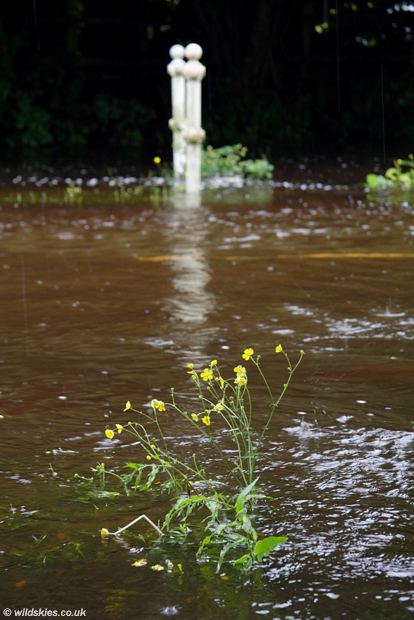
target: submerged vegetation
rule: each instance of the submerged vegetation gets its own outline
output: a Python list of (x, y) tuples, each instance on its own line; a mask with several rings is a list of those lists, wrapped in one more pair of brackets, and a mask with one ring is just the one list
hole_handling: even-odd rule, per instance
[[(72, 205), (95, 204), (100, 202), (111, 203), (122, 203), (139, 201), (156, 203), (171, 199), (174, 188), (183, 189), (183, 180), (176, 181), (173, 177), (172, 165), (157, 156), (152, 159), (156, 167), (150, 169), (144, 177), (117, 175), (111, 167), (101, 179), (93, 177), (86, 180), (82, 178), (40, 178), (33, 174), (26, 180), (20, 174), (11, 181), (19, 190), (6, 193), (1, 198), (4, 203), (19, 205), (66, 203)], [(241, 183), (258, 184), (272, 179), (274, 167), (265, 156), (260, 159), (245, 159), (248, 149), (240, 144), (215, 149), (209, 145), (202, 153), (202, 171), (203, 183), (206, 188), (215, 188), (215, 183), (219, 181), (220, 187), (227, 184), (231, 185), (232, 180), (237, 180)]]
[[(302, 350), (295, 366), (280, 344), (274, 351), (284, 356), (288, 365), (288, 375), (278, 395), (275, 395), (261, 367), (259, 355), (255, 359), (253, 348), (246, 349), (242, 355), (243, 361), (252, 363), (267, 393), (268, 411), (262, 424), (257, 422), (246, 367), (240, 364), (234, 367), (234, 377), (224, 378), (215, 359), (199, 373), (189, 363), (187, 371), (196, 389), (197, 403), (189, 408), (181, 403), (172, 387), (170, 403), (153, 398), (150, 412), (136, 410), (127, 401), (124, 412), (137, 414), (138, 419), (105, 430), (106, 437), (112, 439), (122, 433), (131, 434), (140, 448), (141, 454), (139, 461), (126, 463), (127, 473), (122, 475), (107, 471), (102, 463), (93, 469), (104, 485), (108, 475), (115, 476), (122, 484), (126, 492), (156, 489), (158, 493), (174, 494), (175, 498), (160, 527), (153, 525), (159, 532), (168, 535), (168, 540), (184, 540), (190, 529), (188, 523), (191, 516), (199, 511), (204, 523), (204, 536), (198, 543), (197, 556), (216, 558), (218, 571), (229, 553), (232, 565), (248, 570), (286, 540), (283, 536), (260, 537), (253, 524), (255, 515), (254, 508), (258, 500), (270, 499), (259, 490), (260, 465), (263, 461), (262, 445), (276, 411), (304, 354)], [(185, 454), (173, 449), (165, 431), (166, 417), (179, 416), (203, 443), (207, 442), (221, 467), (220, 474), (212, 473), (196, 452)], [(101, 534), (104, 538), (110, 533), (104, 527)]]
[(388, 169), (383, 176), (372, 173), (368, 174), (366, 178), (366, 185), (370, 190), (375, 191), (390, 190), (400, 192), (407, 192), (414, 191), (414, 157), (411, 153), (406, 161), (401, 159), (394, 160), (394, 166)]
[(207, 146), (202, 152), (201, 175), (205, 178), (216, 176), (222, 177), (229, 176), (237, 176), (254, 180), (270, 180), (273, 175), (274, 166), (269, 163), (268, 159), (264, 156), (259, 160), (245, 159), (248, 149), (240, 144), (236, 144), (232, 146), (228, 145), (214, 149), (212, 146)]

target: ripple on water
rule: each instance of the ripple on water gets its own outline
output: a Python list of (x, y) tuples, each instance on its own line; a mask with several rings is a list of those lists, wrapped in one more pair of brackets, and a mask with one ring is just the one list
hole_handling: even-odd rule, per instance
[[(371, 580), (377, 577), (413, 579), (414, 567), (410, 550), (411, 526), (413, 517), (412, 494), (414, 479), (414, 433), (381, 429), (349, 429), (343, 426), (322, 429), (307, 423), (283, 429), (288, 433), (287, 445), (274, 444), (273, 468), (263, 474), (278, 489), (269, 489), (270, 493), (280, 497), (280, 513), (277, 523), (278, 532), (287, 533), (288, 539), (277, 561), (277, 568), (270, 569), (269, 578), (274, 579), (282, 577), (309, 580), (308, 572), (312, 571), (312, 580), (327, 574), (334, 580), (358, 579)], [(274, 533), (274, 525), (264, 525), (267, 534)], [(286, 460), (286, 451), (292, 456)]]

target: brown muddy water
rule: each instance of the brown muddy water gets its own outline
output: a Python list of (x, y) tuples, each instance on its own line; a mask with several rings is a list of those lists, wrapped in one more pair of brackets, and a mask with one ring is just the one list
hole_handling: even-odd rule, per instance
[[(386, 199), (371, 203), (363, 191), (352, 186), (304, 187), (280, 183), (256, 194), (254, 189), (227, 189), (203, 194), (200, 205), (186, 205), (182, 195), (167, 200), (65, 204), (0, 200), (0, 260), (2, 300), (0, 330), (1, 398), (1, 604), (13, 613), (20, 610), (84, 611), (87, 618), (158, 619), (171, 615), (184, 620), (226, 618), (403, 620), (414, 617), (414, 446), (413, 381), (414, 359), (414, 223), (412, 199), (396, 204)], [(170, 499), (149, 491), (127, 496), (112, 480), (105, 489), (121, 495), (100, 497), (93, 485), (81, 484), (74, 475), (90, 477), (92, 467), (104, 461), (106, 469), (120, 472), (126, 461), (143, 459), (139, 448), (121, 435), (111, 441), (104, 436), (104, 429), (129, 420), (123, 410), (128, 399), (139, 409), (148, 407), (151, 398), (168, 400), (169, 388), (188, 395), (192, 390), (186, 367), (191, 361), (199, 370), (218, 358), (223, 374), (242, 362), (241, 353), (249, 346), (262, 355), (265, 370), (276, 387), (286, 381), (286, 366), (273, 350), (280, 342), (295, 361), (300, 348), (307, 352), (272, 425), (261, 470), (262, 489), (277, 500), (258, 506), (256, 527), (264, 535), (287, 535), (288, 541), (247, 576), (226, 565), (215, 575), (215, 564), (196, 560), (197, 539), (190, 534), (187, 544), (164, 544), (142, 521), (134, 527), (133, 535), (102, 541), (99, 532), (103, 526), (113, 531), (144, 512), (156, 522), (170, 508)], [(217, 465), (202, 442), (167, 411), (165, 422), (171, 441), (183, 455), (197, 451), (214, 475)], [(259, 389), (254, 412), (260, 422), (267, 406)], [(145, 567), (132, 566), (141, 557), (149, 561)], [(156, 563), (166, 567), (161, 573), (150, 569)], [(168, 572), (167, 559), (175, 566)]]

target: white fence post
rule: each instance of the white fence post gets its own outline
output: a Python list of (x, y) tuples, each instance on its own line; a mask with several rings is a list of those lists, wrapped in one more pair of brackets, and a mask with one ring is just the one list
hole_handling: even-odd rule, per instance
[(184, 74), (186, 81), (186, 122), (183, 133), (187, 145), (186, 192), (190, 194), (196, 193), (200, 191), (201, 176), (201, 145), (205, 138), (205, 132), (201, 126), (201, 111), (202, 107), (201, 90), (201, 82), (205, 75), (206, 69), (204, 65), (198, 61), (202, 56), (203, 52), (202, 48), (198, 44), (192, 43), (185, 48), (185, 55), (188, 60), (184, 68)]
[[(207, 69), (199, 60), (204, 52), (199, 44), (191, 43), (185, 49), (180, 45), (174, 45), (170, 50), (170, 55), (172, 59), (167, 68), (168, 72), (172, 79), (172, 117), (169, 122), (169, 126), (173, 133), (173, 165), (175, 178), (179, 178), (185, 171), (186, 177), (186, 192), (191, 195), (200, 192), (201, 176), (201, 145), (205, 138), (205, 132), (201, 126), (201, 112), (202, 108), (201, 87), (201, 82), (205, 75)], [(184, 56), (189, 60), (183, 61)]]
[(176, 44), (170, 48), (169, 52), (172, 59), (168, 65), (167, 70), (171, 78), (172, 112), (172, 117), (169, 122), (169, 126), (173, 134), (173, 141), (172, 145), (173, 151), (173, 162), (174, 176), (177, 179), (184, 175), (186, 167), (186, 143), (180, 127), (185, 119), (185, 107), (186, 89), (185, 78), (183, 74), (183, 70), (185, 66), (184, 56), (185, 50), (183, 46)]

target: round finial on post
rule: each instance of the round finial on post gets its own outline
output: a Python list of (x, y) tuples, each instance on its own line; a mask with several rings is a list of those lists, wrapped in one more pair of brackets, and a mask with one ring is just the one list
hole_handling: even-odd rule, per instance
[(203, 56), (203, 51), (200, 45), (194, 43), (190, 43), (185, 49), (185, 55), (188, 60), (184, 68), (184, 75), (187, 80), (197, 80), (201, 81), (205, 77), (206, 71), (205, 66), (198, 60)]
[(185, 51), (185, 57), (189, 60), (200, 60), (203, 54), (203, 50), (202, 50), (201, 46), (195, 43), (191, 43), (186, 46)]
[(172, 59), (181, 58), (183, 59), (185, 54), (185, 49), (182, 45), (178, 44), (175, 44), (170, 48), (169, 52), (170, 56)]
[(172, 60), (167, 66), (167, 70), (168, 74), (172, 77), (183, 75), (183, 71), (186, 64), (184, 58), (185, 53), (185, 49), (182, 45), (176, 44), (170, 48), (169, 53)]

